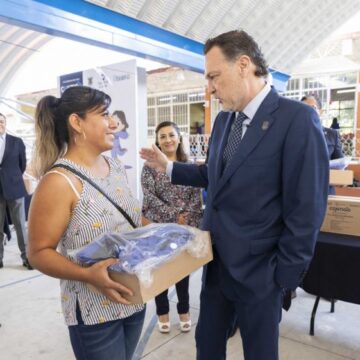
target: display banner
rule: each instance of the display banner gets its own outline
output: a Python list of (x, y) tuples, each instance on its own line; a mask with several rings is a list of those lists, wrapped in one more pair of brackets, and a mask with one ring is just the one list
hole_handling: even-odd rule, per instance
[(112, 101), (109, 112), (117, 122), (117, 129), (115, 133), (115, 137), (113, 149), (105, 154), (121, 160), (125, 167), (127, 173), (129, 184), (134, 194), (137, 198), (141, 197), (140, 175), (142, 162), (139, 156), (139, 151), (141, 147), (146, 145), (147, 129), (147, 122), (146, 73), (145, 69), (137, 68), (135, 59), (126, 62), (85, 70), (80, 73), (69, 74), (59, 77), (59, 87), (60, 91), (66, 87), (79, 85), (79, 79), (82, 78), (82, 85), (89, 86), (101, 90), (110, 95)]
[(81, 72), (77, 72), (75, 73), (68, 74), (66, 75), (60, 76), (59, 85), (60, 91), (60, 95), (62, 95), (65, 90), (69, 87), (74, 86), (79, 86), (83, 85), (83, 73)]

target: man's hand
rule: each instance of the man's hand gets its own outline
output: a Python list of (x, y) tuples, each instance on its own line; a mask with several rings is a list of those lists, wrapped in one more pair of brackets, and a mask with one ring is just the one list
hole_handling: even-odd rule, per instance
[(168, 160), (165, 154), (161, 152), (161, 151), (157, 146), (153, 144), (151, 149), (149, 148), (142, 148), (140, 151), (140, 157), (145, 160), (146, 160), (145, 165), (158, 170), (164, 173), (166, 172), (166, 168), (167, 166)]

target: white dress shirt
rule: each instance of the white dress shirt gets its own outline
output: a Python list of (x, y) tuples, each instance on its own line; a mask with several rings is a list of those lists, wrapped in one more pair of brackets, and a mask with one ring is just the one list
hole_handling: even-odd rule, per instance
[[(243, 125), (242, 134), (242, 138), (243, 138), (257, 111), (267, 95), (268, 95), (271, 90), (271, 86), (267, 83), (266, 83), (262, 90), (249, 102), (243, 110), (242, 112), (246, 115), (248, 119), (244, 120)], [(235, 119), (238, 114), (239, 113), (236, 113)]]

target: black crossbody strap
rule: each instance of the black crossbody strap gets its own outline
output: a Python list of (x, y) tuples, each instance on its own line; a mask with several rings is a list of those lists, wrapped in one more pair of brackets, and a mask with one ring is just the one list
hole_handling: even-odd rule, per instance
[(60, 167), (65, 169), (75, 174), (87, 182), (91, 185), (101, 193), (117, 208), (130, 224), (133, 228), (137, 228), (136, 224), (134, 222), (131, 217), (127, 214), (125, 210), (124, 210), (106, 193), (93, 181), (89, 178), (70, 166), (63, 164), (55, 164), (51, 169), (58, 167)]

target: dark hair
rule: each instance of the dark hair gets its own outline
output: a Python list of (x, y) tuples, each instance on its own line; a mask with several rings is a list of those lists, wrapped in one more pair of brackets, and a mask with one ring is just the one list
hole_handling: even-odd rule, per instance
[(126, 129), (130, 126), (129, 125), (126, 119), (125, 113), (124, 112), (120, 110), (117, 110), (112, 113), (112, 116), (117, 116)]
[(303, 102), (311, 98), (315, 99), (318, 109), (322, 109), (322, 105), (318, 97), (314, 94), (307, 94), (309, 95), (304, 95), (301, 99), (300, 101)]
[(6, 121), (6, 116), (4, 114), (0, 113), (0, 117), (3, 117)]
[(169, 121), (165, 121), (158, 124), (158, 125), (155, 130), (156, 137), (155, 142), (156, 145), (160, 148), (158, 140), (158, 133), (161, 128), (170, 126), (174, 128), (177, 133), (178, 136), (180, 141), (177, 149), (176, 154), (177, 161), (184, 162), (188, 161), (188, 157), (184, 150), (182, 138), (179, 127), (178, 127), (176, 123)]
[(206, 54), (215, 46), (219, 47), (227, 60), (230, 61), (235, 61), (238, 57), (242, 55), (246, 55), (250, 58), (252, 62), (256, 67), (255, 75), (259, 77), (264, 77), (268, 75), (268, 66), (264, 57), (258, 45), (252, 37), (243, 30), (234, 30), (221, 34), (216, 37), (208, 39), (205, 44), (204, 49), (204, 54)]
[(67, 88), (60, 98), (49, 95), (44, 97), (38, 102), (35, 115), (35, 129), (36, 135), (34, 155), (34, 168), (35, 172), (38, 177), (42, 176), (53, 164), (58, 158), (64, 154), (69, 143), (70, 137), (72, 136), (68, 122), (69, 116), (76, 113), (80, 118), (85, 118), (87, 113), (97, 110), (102, 111), (106, 110), (109, 106), (111, 102), (110, 96), (99, 90), (84, 86), (74, 86)]

